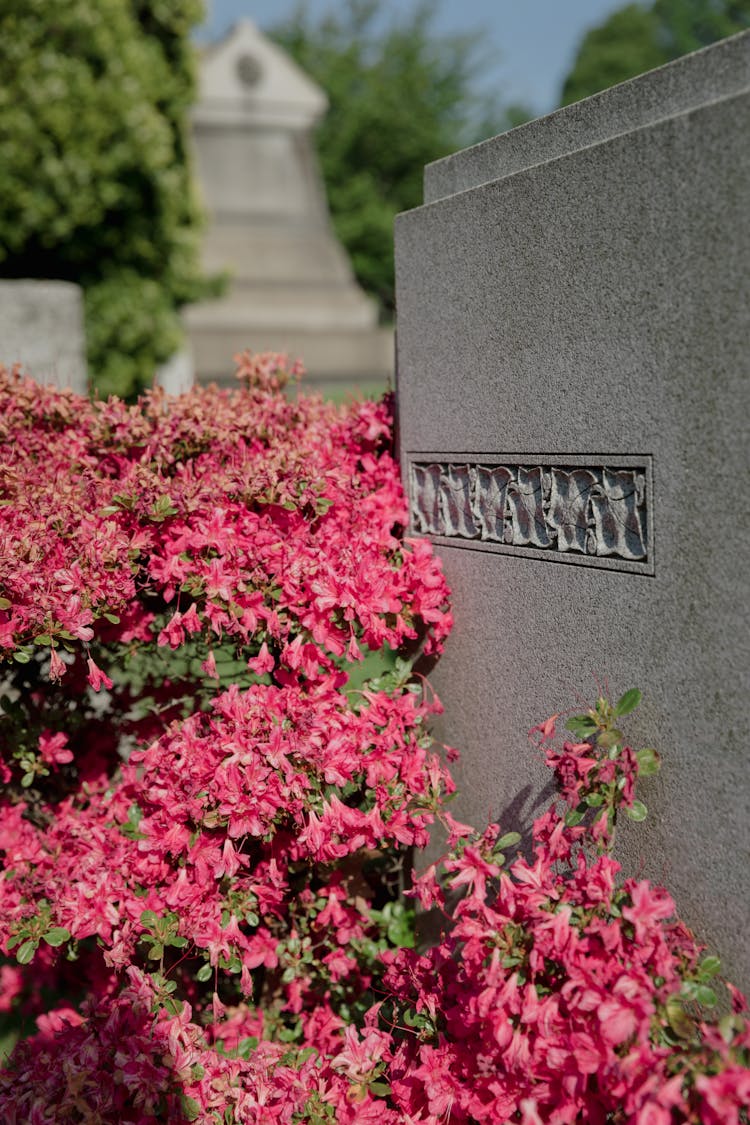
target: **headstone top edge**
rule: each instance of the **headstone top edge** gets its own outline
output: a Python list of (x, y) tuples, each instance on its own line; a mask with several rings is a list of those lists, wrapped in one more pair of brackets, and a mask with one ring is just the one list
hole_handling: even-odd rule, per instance
[(749, 29), (735, 35), (513, 129), (426, 165), (424, 172), (424, 203), (429, 204), (590, 146), (750, 89), (750, 33)]
[(17, 293), (26, 291), (33, 292), (46, 292), (65, 295), (76, 300), (82, 300), (82, 290), (79, 284), (70, 280), (51, 278), (19, 277), (21, 278), (0, 278), (0, 288), (5, 288)]

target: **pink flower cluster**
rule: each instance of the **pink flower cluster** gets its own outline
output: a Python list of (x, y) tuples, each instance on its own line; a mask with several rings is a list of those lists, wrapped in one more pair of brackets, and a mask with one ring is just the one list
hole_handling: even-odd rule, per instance
[(532, 852), (506, 862), (519, 837), (492, 826), (481, 835), (448, 819), (450, 854), (444, 866), (450, 878), (442, 885), (433, 867), (417, 880), (414, 891), (425, 907), (445, 909), (446, 895), (462, 889), (448, 937), (422, 955), (410, 950), (382, 954), (390, 966), (384, 982), (392, 996), (384, 1007), (392, 1026), (410, 1030), (388, 1058), (392, 1097), (406, 1120), (430, 1123), (521, 1122), (526, 1125), (621, 1122), (648, 1125), (694, 1122), (703, 1125), (740, 1125), (750, 1106), (750, 1027), (743, 1015), (745, 998), (729, 985), (727, 995), (734, 1009), (717, 1022), (700, 1007), (717, 1002), (709, 982), (719, 971), (718, 959), (704, 956), (691, 933), (675, 916), (675, 905), (666, 891), (641, 880), (619, 878), (620, 866), (610, 855), (617, 812), (638, 812), (633, 791), (638, 772), (652, 772), (653, 750), (638, 754), (610, 739), (612, 708), (600, 699), (589, 740), (554, 746), (554, 718), (538, 730), (565, 799), (534, 822)]
[[(10, 1125), (74, 1122), (250, 1125), (520, 1122), (739, 1125), (750, 1098), (750, 1038), (740, 995), (722, 1019), (706, 1017), (718, 964), (702, 955), (665, 892), (619, 876), (610, 850), (618, 814), (646, 815), (634, 792), (636, 776), (656, 768), (653, 751), (630, 752), (614, 724), (620, 712), (602, 700), (581, 722), (580, 740), (555, 747), (552, 720), (539, 731), (565, 800), (536, 822), (531, 850), (521, 855), (516, 834), (473, 830), (454, 821), (443, 804), (454, 787), (425, 727), (437, 704), (412, 669), (420, 655), (438, 652), (451, 625), (446, 584), (428, 542), (402, 538), (407, 512), (392, 453), (388, 404), (336, 407), (286, 392), (297, 371), (277, 355), (240, 356), (240, 391), (197, 390), (175, 400), (153, 391), (132, 407), (116, 400), (90, 403), (0, 370), (0, 781), (0, 1033), (19, 1040), (0, 1078), (0, 1119)], [(412, 909), (402, 896), (414, 848), (423, 847), (436, 820), (449, 832), (445, 862), (413, 877), (410, 895), (447, 920), (445, 933), (432, 950), (413, 950)]]

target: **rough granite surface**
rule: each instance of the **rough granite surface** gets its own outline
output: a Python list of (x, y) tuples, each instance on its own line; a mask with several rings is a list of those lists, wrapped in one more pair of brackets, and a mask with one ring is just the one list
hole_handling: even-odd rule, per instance
[(750, 32), (744, 32), (693, 54), (687, 67), (682, 59), (651, 72), (646, 82), (640, 77), (626, 82), (508, 132), (427, 165), (424, 171), (424, 202), (428, 203), (574, 151), (702, 105), (747, 90), (750, 83)]
[(633, 746), (654, 745), (663, 758), (663, 771), (640, 788), (651, 815), (644, 824), (623, 826), (617, 848), (626, 870), (668, 885), (683, 916), (741, 986), (750, 986), (750, 833), (747, 734), (750, 720), (749, 469), (750, 203), (750, 94), (740, 78), (750, 70), (750, 35), (739, 36), (432, 167), (428, 177), (432, 197), (455, 191), (397, 219), (397, 389), (401, 459), (406, 474), (423, 453), (453, 465), (501, 454), (521, 465), (617, 462), (617, 458), (648, 458), (651, 467), (649, 567), (640, 572), (566, 563), (565, 555), (469, 549), (459, 538), (436, 540), (453, 593), (456, 628), (433, 674), (445, 711), (438, 735), (462, 751), (454, 815), (479, 824), (498, 817), (507, 828), (526, 829), (550, 797), (549, 776), (526, 732), (554, 712), (577, 712), (604, 685), (612, 696), (639, 686), (645, 701), (625, 726)]

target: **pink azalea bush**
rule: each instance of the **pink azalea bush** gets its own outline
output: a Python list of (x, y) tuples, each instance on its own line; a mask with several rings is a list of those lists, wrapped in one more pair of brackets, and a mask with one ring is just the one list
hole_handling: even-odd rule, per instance
[[(740, 994), (732, 992), (733, 1010), (709, 1018), (717, 960), (703, 957), (665, 891), (619, 876), (611, 851), (617, 814), (646, 815), (634, 792), (636, 776), (655, 768), (654, 752), (629, 750), (614, 722), (635, 702), (631, 692), (615, 709), (603, 700), (575, 728), (580, 741), (555, 746), (553, 721), (538, 730), (563, 796), (535, 825), (532, 852), (521, 854), (516, 834), (459, 825), (445, 807), (454, 785), (425, 728), (438, 703), (411, 669), (418, 656), (439, 652), (451, 625), (446, 584), (428, 542), (403, 538), (407, 510), (391, 450), (391, 417), (386, 403), (337, 407), (283, 391), (295, 371), (280, 356), (242, 356), (239, 391), (197, 390), (174, 400), (154, 391), (134, 405), (85, 401), (0, 372), (0, 707), (0, 780), (0, 1035), (18, 1040), (0, 1077), (0, 1120), (15, 1125), (61, 1122), (350, 1123), (635, 1122), (639, 1125), (744, 1122), (750, 1095), (750, 1037)], [(417, 953), (404, 886), (422, 909), (445, 913), (445, 932), (434, 948)], [(435, 820), (449, 833), (443, 865), (410, 875), (411, 852), (424, 846)]]

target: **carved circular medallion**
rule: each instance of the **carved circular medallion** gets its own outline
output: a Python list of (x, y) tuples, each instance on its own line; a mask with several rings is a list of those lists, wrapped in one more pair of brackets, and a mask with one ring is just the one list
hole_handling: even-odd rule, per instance
[(262, 65), (255, 56), (248, 54), (243, 54), (237, 59), (236, 66), (236, 72), (242, 84), (247, 87), (254, 87), (259, 83), (262, 77), (263, 71)]

